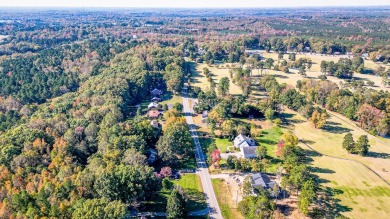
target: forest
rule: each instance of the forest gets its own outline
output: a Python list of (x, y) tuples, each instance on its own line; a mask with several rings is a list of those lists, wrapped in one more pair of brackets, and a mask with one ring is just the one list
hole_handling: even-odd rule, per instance
[[(388, 90), (380, 90), (364, 85), (350, 87), (326, 79), (331, 77), (353, 81), (354, 74), (364, 74), (382, 78), (384, 88), (389, 85), (390, 68), (384, 67), (372, 70), (365, 64), (367, 60), (387, 67), (390, 61), (389, 10), (379, 9), (369, 13), (346, 8), (333, 11), (330, 16), (328, 10), (252, 10), (224, 11), (138, 10), (54, 11), (27, 10), (14, 11), (0, 8), (0, 218), (123, 218), (135, 212), (148, 212), (156, 198), (165, 195), (164, 209), (168, 218), (187, 218), (194, 194), (174, 182), (174, 175), (182, 169), (196, 169), (195, 146), (183, 112), (182, 95), (187, 86), (190, 97), (197, 100), (193, 114), (208, 113), (206, 137), (225, 139), (230, 142), (239, 134), (255, 137), (263, 136), (260, 126), (239, 123), (243, 118), (254, 117), (262, 121), (269, 121), (281, 130), (285, 121), (282, 106), (294, 111), (312, 123), (315, 129), (324, 129), (329, 119), (328, 111), (339, 113), (373, 136), (390, 136), (390, 94)], [(283, 131), (273, 144), (275, 157), (271, 159), (265, 146), (259, 149), (260, 158), (249, 160), (230, 157), (226, 158), (226, 169), (245, 173), (265, 171), (270, 160), (284, 170), (281, 185), (286, 192), (297, 195), (299, 213), (316, 218), (341, 216), (316, 204), (316, 199), (324, 196), (325, 191), (309, 163), (309, 155), (299, 146), (301, 142), (292, 132)], [(272, 218), (277, 207), (268, 192), (260, 189), (254, 197), (248, 189), (236, 208), (245, 218)], [(350, 153), (364, 158), (369, 152), (368, 137), (363, 135), (354, 142), (352, 135), (346, 134), (342, 147)], [(220, 167), (220, 151), (214, 143), (201, 149), (206, 153), (207, 165)], [(159, 113), (157, 127), (153, 127), (153, 119), (148, 118), (150, 99), (161, 97), (153, 94), (153, 90), (160, 91), (165, 103), (156, 103), (155, 112)], [(287, 75), (296, 72), (303, 77), (293, 85), (279, 82), (269, 71), (278, 71)], [(194, 85), (193, 65), (206, 65), (198, 74), (206, 80), (207, 90)], [(315, 63), (309, 58), (297, 58), (302, 54), (315, 54), (322, 57), (341, 57), (336, 61), (326, 61)], [(213, 67), (226, 66), (228, 73), (216, 82)], [(307, 77), (314, 63), (321, 66), (321, 77)], [(252, 101), (255, 92), (266, 92), (266, 98)], [(278, 54), (278, 59), (263, 57), (258, 51)], [(232, 85), (236, 86), (241, 94), (231, 94)]]

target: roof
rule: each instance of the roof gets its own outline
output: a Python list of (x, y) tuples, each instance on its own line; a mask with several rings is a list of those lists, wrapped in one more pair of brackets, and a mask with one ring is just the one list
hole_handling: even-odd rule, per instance
[(162, 98), (154, 97), (150, 100), (153, 101), (161, 101), (161, 99)]
[(153, 110), (149, 110), (147, 114), (147, 116), (151, 118), (155, 118), (159, 117), (161, 113), (156, 109), (151, 109)]
[(204, 118), (208, 116), (208, 111), (206, 110), (202, 112), (202, 117)]
[(251, 146), (243, 146), (241, 149), (244, 156), (245, 157), (257, 157), (257, 155), (256, 151), (257, 147)]
[(273, 188), (275, 182), (271, 182), (271, 181), (267, 175), (262, 173), (257, 173), (253, 174), (250, 174), (251, 180), (251, 185), (254, 187), (260, 187), (260, 186), (264, 188)]
[(152, 102), (148, 105), (148, 108), (158, 108), (158, 103)]
[(162, 91), (156, 88), (154, 89), (150, 92), (154, 95), (161, 95), (162, 93)]
[(234, 145), (237, 147), (251, 146), (255, 146), (256, 144), (256, 143), (252, 138), (245, 136), (241, 134), (237, 136), (234, 140)]

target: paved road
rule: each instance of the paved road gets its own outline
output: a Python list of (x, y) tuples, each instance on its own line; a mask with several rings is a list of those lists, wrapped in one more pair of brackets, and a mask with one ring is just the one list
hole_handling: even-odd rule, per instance
[(210, 176), (206, 162), (206, 158), (202, 151), (201, 147), (196, 131), (196, 127), (194, 124), (192, 116), (193, 112), (189, 104), (188, 98), (186, 92), (183, 92), (182, 99), (183, 97), (183, 111), (188, 125), (190, 130), (190, 132), (196, 146), (195, 154), (198, 168), (197, 171), (201, 179), (203, 190), (205, 194), (207, 203), (209, 208), (209, 212), (210, 218), (215, 219), (223, 219), (220, 208), (218, 204), (212, 184)]

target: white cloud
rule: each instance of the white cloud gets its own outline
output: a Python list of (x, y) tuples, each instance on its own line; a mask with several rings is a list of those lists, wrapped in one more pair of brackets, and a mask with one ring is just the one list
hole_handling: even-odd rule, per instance
[(381, 5), (390, 5), (389, 0), (309, 0), (271, 0), (225, 0), (0, 0), (0, 6), (8, 6), (29, 7), (33, 6), (37, 7), (48, 6), (84, 7), (144, 7), (155, 8), (159, 7), (172, 8), (200, 8), (204, 7), (223, 8), (227, 7), (231, 8), (246, 7), (296, 7), (321, 6), (358, 6)]

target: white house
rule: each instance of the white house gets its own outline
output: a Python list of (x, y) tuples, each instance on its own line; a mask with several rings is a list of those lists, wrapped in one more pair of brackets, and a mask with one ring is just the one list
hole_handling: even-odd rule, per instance
[(152, 102), (148, 105), (148, 109), (153, 108), (158, 108), (158, 103), (154, 102)]
[(241, 153), (243, 157), (248, 159), (251, 158), (256, 158), (257, 156), (256, 152), (257, 146), (256, 148), (256, 143), (252, 138), (239, 134), (234, 140), (234, 146), (237, 148), (239, 148)]

